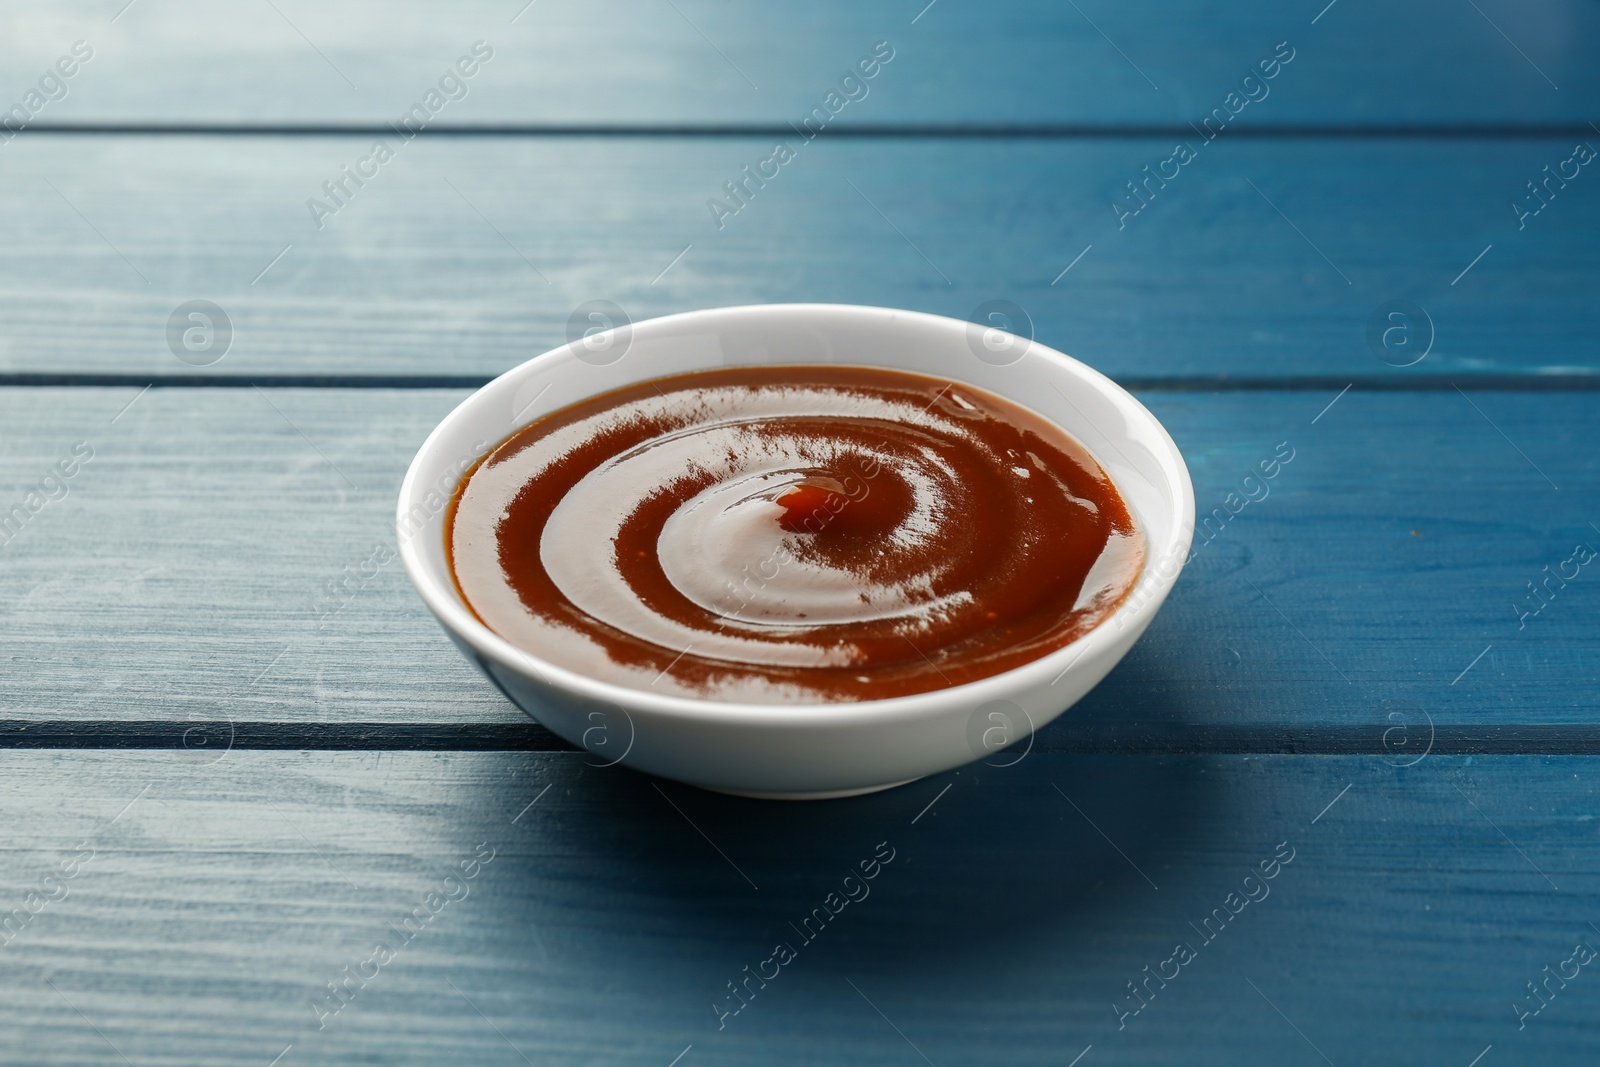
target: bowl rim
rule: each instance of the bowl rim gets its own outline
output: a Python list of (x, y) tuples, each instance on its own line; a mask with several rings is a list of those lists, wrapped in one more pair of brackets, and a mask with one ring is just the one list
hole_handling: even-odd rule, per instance
[[(1148, 424), (1161, 448), (1178, 505), (1171, 533), (1163, 546), (1148, 546), (1145, 567), (1132, 591), (1112, 614), (1074, 641), (1017, 667), (973, 681), (915, 694), (852, 702), (779, 703), (733, 702), (647, 691), (598, 679), (543, 659), (512, 644), (479, 621), (463, 603), (446, 563), (442, 573), (428, 562), (418, 544), (425, 530), (399, 540), (399, 553), (410, 582), (442, 625), (481, 657), (519, 675), (527, 672), (569, 697), (649, 715), (695, 723), (775, 728), (860, 726), (922, 719), (956, 707), (964, 709), (1033, 689), (1048, 678), (1058, 681), (1076, 664), (1111, 649), (1132, 623), (1135, 638), (1156, 613), (1186, 563), (1194, 529), (1195, 501), (1191, 477), (1180, 451), (1162, 423), (1134, 396), (1097, 369), (1031, 338), (1025, 359), (1036, 355), (1084, 379), (1131, 419)], [(935, 314), (869, 305), (826, 303), (774, 303), (724, 306), (658, 316), (619, 328), (633, 330), (632, 344), (645, 332), (721, 315), (808, 314), (916, 319), (939, 328), (971, 328), (971, 322)], [(422, 497), (418, 488), (430, 485), (423, 468), (439, 466), (433, 452), (458, 421), (468, 417), (487, 393), (511, 379), (522, 378), (571, 351), (565, 343), (515, 365), (468, 395), (430, 432), (409, 465), (398, 494), (397, 529), (403, 528), (407, 511)], [(1169, 575), (1158, 572), (1159, 561), (1180, 560)]]

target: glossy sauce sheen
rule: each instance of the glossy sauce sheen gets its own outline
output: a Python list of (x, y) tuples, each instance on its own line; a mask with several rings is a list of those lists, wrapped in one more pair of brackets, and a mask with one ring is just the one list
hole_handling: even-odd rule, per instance
[(482, 622), (517, 647), (582, 674), (638, 689), (728, 701), (806, 703), (878, 699), (939, 689), (1003, 672), (1065, 645), (1106, 618), (1134, 587), (1143, 564), (1143, 542), (1114, 486), (1088, 451), (1064, 432), (1014, 403), (959, 383), (871, 367), (735, 367), (658, 379), (599, 396), (540, 418), (505, 440), (465, 477), (446, 519), (447, 554), (460, 592)]

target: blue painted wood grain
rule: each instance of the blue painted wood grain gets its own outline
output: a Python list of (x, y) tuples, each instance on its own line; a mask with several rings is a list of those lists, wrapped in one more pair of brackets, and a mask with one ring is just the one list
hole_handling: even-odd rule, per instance
[(1576, 0), (1527, 4), (1439, 0), (1388, 6), (1321, 0), (1217, 6), (1199, 2), (967, 4), (922, 0), (866, 5), (832, 1), (791, 8), (686, 0), (669, 4), (524, 2), (318, 4), (295, 0), (243, 7), (188, 1), (133, 5), (123, 14), (98, 3), (61, 4), (12, 23), (0, 46), (10, 100), (22, 95), (75, 39), (92, 45), (95, 55), (68, 83), (68, 96), (41, 109), (38, 123), (183, 121), (288, 123), (395, 121), (480, 39), (494, 54), (439, 111), (435, 124), (795, 122), (839, 88), (840, 77), (884, 40), (896, 56), (857, 103), (843, 105), (839, 124), (1064, 123), (1104, 125), (1200, 121), (1283, 41), (1295, 57), (1250, 123), (1586, 123), (1596, 114), (1600, 81), (1589, 55), (1600, 22), (1593, 5)]
[[(116, 723), (162, 720), (203, 731), (204, 747), (135, 726), (173, 751), (0, 751), (0, 1058), (9, 1062), (859, 1064), (1593, 1063), (1593, 966), (1567, 972), (1578, 944), (1600, 944), (1592, 755), (1449, 755), (1457, 748), (1594, 752), (1600, 608), (1590, 572), (1551, 582), (1577, 543), (1600, 545), (1593, 429), (1598, 205), (1589, 168), (1546, 185), (1600, 112), (1593, 3), (1543, 3), (1050, 4), (755, 7), (711, 2), (213, 5), (117, 2), (15, 13), (0, 36), (0, 109), (20, 101), (76, 39), (95, 53), (0, 149), (0, 377), (0, 505), (8, 508), (80, 440), (95, 459), (0, 552), (0, 738), (52, 720), (55, 745), (111, 744)], [(480, 379), (561, 341), (572, 307), (602, 296), (640, 317), (720, 304), (791, 299), (881, 303), (959, 316), (997, 296), (1023, 305), (1040, 339), (1123, 378), (1167, 385), (1141, 394), (1184, 448), (1207, 526), (1170, 603), (1124, 664), (1011, 767), (980, 765), (851, 802), (781, 805), (717, 797), (556, 752), (255, 751), (335, 723), (363, 744), (399, 744), (441, 724), (545, 743), (459, 659), (392, 566), (332, 613), (325, 586), (388, 542), (391, 499), (410, 454), (461, 389), (138, 389), (151, 374)], [(413, 141), (318, 229), (306, 201), (370, 151), (371, 138), (330, 132), (395, 121), (478, 38), (496, 51), (429, 127), (635, 127), (644, 137), (430, 137)], [(810, 109), (881, 39), (895, 57), (801, 155), (718, 227), (706, 203)], [(1196, 159), (1129, 194), (1280, 40), (1295, 57)], [(225, 305), (236, 343), (215, 367), (180, 364), (165, 341), (172, 308), (199, 296)], [(812, 939), (796, 929), (881, 848), (895, 858)], [(784, 940), (800, 951), (734, 1015), (728, 989)], [(41, 129), (280, 127), (284, 136), (41, 133)], [(1376, 344), (1401, 300), (1428, 357)], [(116, 387), (17, 388), (17, 375), (121, 375)], [(1295, 456), (1270, 483), (1244, 481), (1281, 444)], [(1220, 376), (1250, 390), (1172, 391)], [(1211, 755), (1082, 755), (1120, 747)], [(1272, 749), (1369, 752), (1358, 756), (1261, 755)], [(377, 941), (402, 947), (373, 971)]]
[[(1440, 726), (1594, 724), (1599, 680), (1592, 641), (1600, 626), (1600, 564), (1562, 566), (1580, 542), (1600, 550), (1600, 469), (1586, 427), (1594, 394), (1446, 392), (1407, 393), (1327, 392), (1141, 393), (1188, 458), (1201, 515), (1195, 554), (1166, 606), (1125, 662), (1042, 743), (1071, 745), (1083, 730), (1136, 738), (1177, 728), (1334, 728), (1363, 731), (1374, 746), (1399, 713), (1418, 731), (1430, 718)], [(15, 503), (80, 439), (96, 456), (0, 553), (3, 718), (39, 720), (183, 720), (516, 723), (521, 717), (456, 654), (391, 559), (393, 495), (416, 446), (464, 393), (457, 390), (128, 389), (0, 389), (0, 506)], [(1272, 480), (1259, 478), (1260, 462), (1292, 454)]]
[[(113, 137), (17, 139), (0, 187), (0, 371), (158, 373), (491, 375), (564, 341), (571, 312), (588, 299), (611, 299), (636, 319), (708, 306), (775, 301), (830, 301), (904, 307), (965, 318), (987, 299), (1010, 299), (1027, 311), (1037, 338), (1119, 377), (1363, 375), (1399, 384), (1481, 374), (1592, 372), (1600, 365), (1600, 316), (1586, 281), (1600, 271), (1600, 177), (1589, 164), (1538, 213), (1520, 220), (1510, 206), (1530, 181), (1571, 157), (1571, 141), (1229, 140), (1225, 132), (1167, 182), (1142, 176), (1172, 155), (1171, 140), (831, 141), (819, 137), (733, 216), (714, 219), (706, 203), (772, 147), (759, 139), (470, 138), (413, 142), (331, 216), (313, 220), (306, 202), (371, 148), (355, 138)], [(198, 369), (173, 357), (165, 331), (175, 307), (195, 297), (219, 302), (236, 326), (232, 349), (215, 365)], [(1412, 348), (1375, 349), (1370, 330), (1398, 300), (1419, 306)]]
[[(638, 1064), (881, 1064), (1066, 1064), (1092, 1045), (1081, 1064), (1389, 1062), (1466, 1064), (1492, 1043), (1495, 1063), (1592, 1063), (1597, 982), (1591, 966), (1534, 999), (1527, 988), (1596, 935), (1595, 759), (1564, 757), (1431, 758), (1404, 770), (1373, 757), (1148, 757), (1033, 755), (1011, 768), (976, 767), (856, 801), (785, 805), (718, 797), (560, 755), (231, 753), (209, 764), (169, 754), (9, 753), (0, 758), (0, 902), (9, 913), (56, 871), (50, 900), (5, 943), (0, 1016), (9, 1061), (39, 1063), (189, 1062), (260, 1067), (283, 1053), (283, 1063)], [(798, 954), (721, 1027), (714, 1007), (784, 941)], [(869, 883), (844, 878), (882, 850), (894, 856)], [(354, 971), (340, 1011), (312, 1005)], [(836, 891), (837, 916), (795, 932)], [(58, 866), (88, 848), (93, 856), (63, 880)], [(400, 947), (384, 965), (367, 965), (378, 942)], [(462, 880), (460, 864), (483, 851), (494, 857)], [(1519, 1030), (1515, 1005), (1543, 1005)], [(1195, 954), (1185, 965), (1166, 964), (1181, 943)]]

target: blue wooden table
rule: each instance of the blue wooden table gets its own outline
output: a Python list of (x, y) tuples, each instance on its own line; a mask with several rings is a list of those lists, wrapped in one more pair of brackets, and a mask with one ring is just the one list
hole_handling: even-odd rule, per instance
[[(1600, 163), (1600, 8), (1588, 2), (1041, 3), (736, 6), (709, 0), (423, 4), (98, 0), (0, 12), (0, 700), (0, 1064), (1079, 1064), (1592, 1064), (1600, 1050), (1600, 731), (1600, 459)], [(392, 501), (409, 458), (431, 427), (477, 383), (564, 340), (574, 308), (607, 299), (635, 318), (732, 303), (818, 300), (891, 305), (963, 317), (995, 298), (1024, 308), (1035, 336), (1133, 387), (1184, 449), (1201, 509), (1196, 552), (1165, 609), (1124, 664), (1031, 749), (863, 799), (784, 805), (722, 797), (604, 766), (529, 722), (460, 659), (390, 560)], [(841, 898), (843, 876), (866, 860), (878, 870), (864, 895)], [(1261, 458), (1293, 454), (1266, 486), (1244, 481)]]

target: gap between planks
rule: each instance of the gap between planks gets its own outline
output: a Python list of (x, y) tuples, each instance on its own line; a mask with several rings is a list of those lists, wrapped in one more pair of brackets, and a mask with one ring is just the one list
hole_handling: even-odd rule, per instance
[[(1541, 373), (1535, 370), (1524, 373), (1393, 375), (1246, 377), (1220, 376), (1124, 376), (1115, 380), (1126, 389), (1153, 392), (1314, 392), (1350, 389), (1375, 392), (1442, 392), (1454, 390), (1482, 392), (1600, 392), (1600, 372)], [(493, 381), (494, 375), (311, 375), (181, 374), (161, 375), (110, 373), (0, 372), (0, 388), (82, 388), (137, 387), (196, 389), (295, 388), (356, 389), (475, 389)]]
[[(0, 720), (0, 749), (194, 749), (192, 738), (203, 737), (207, 748), (263, 750), (360, 751), (578, 752), (576, 748), (535, 723), (489, 723), (411, 724), (371, 722), (327, 723), (132, 720), (128, 721)], [(1136, 727), (1077, 727), (1047, 730), (1038, 753), (1060, 755), (1354, 755), (1395, 756), (1381, 726), (1226, 726), (1186, 724), (1155, 724)], [(1600, 755), (1600, 733), (1590, 725), (1575, 723), (1508, 726), (1436, 726), (1427, 752), (1436, 755)]]
[[(344, 137), (399, 136), (404, 138), (473, 137), (751, 138), (794, 137), (797, 131), (787, 123), (572, 124), (548, 123), (500, 123), (437, 125), (403, 133), (383, 122), (322, 123), (107, 122), (93, 123), (36, 123), (14, 133), (23, 137), (64, 135), (167, 136), (320, 136)], [(1588, 137), (1593, 129), (1583, 122), (1551, 123), (1331, 123), (1271, 124), (1230, 128), (1228, 137), (1258, 140), (1294, 139), (1513, 140)], [(1190, 125), (1167, 123), (905, 123), (883, 124), (859, 123), (828, 128), (827, 138), (890, 139), (1188, 139), (1194, 131)]]

